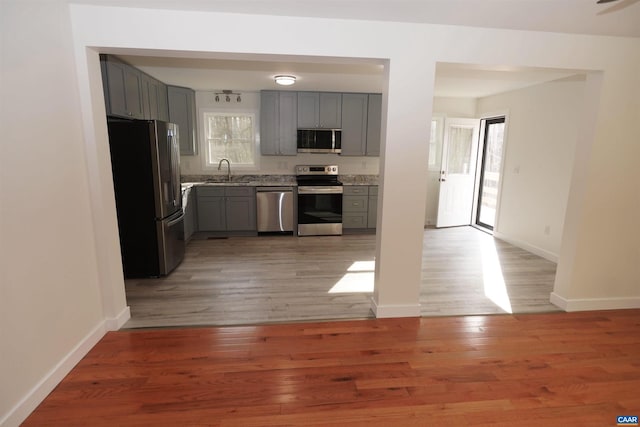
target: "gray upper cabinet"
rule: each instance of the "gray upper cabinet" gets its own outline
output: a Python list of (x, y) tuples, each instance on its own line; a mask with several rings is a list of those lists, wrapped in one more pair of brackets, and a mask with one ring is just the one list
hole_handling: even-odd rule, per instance
[(381, 127), (382, 113), (381, 115), (382, 105), (382, 94), (368, 94), (368, 101), (367, 127), (366, 136), (366, 156), (380, 156), (380, 151)]
[(180, 151), (181, 155), (193, 155), (197, 154), (196, 136), (195, 131), (196, 126), (195, 107), (195, 93), (192, 89), (174, 86), (167, 86), (169, 113), (169, 121), (178, 125), (179, 127)]
[(342, 95), (342, 136), (341, 155), (346, 156), (365, 156), (367, 149), (367, 125), (368, 103), (368, 95), (357, 93), (346, 93)]
[(167, 93), (167, 88), (165, 84), (143, 73), (142, 78), (143, 106), (145, 119), (154, 120), (169, 121), (169, 117)]
[(262, 155), (297, 155), (296, 141), (297, 133), (297, 92), (275, 91), (261, 91), (260, 130), (260, 147)]
[(144, 114), (142, 88), (142, 78), (143, 74), (135, 68), (121, 61), (115, 57), (107, 55), (100, 56), (107, 115), (137, 119), (144, 119)]
[(297, 92), (297, 127), (301, 129), (312, 129), (316, 128), (335, 129), (340, 129), (342, 126), (342, 93), (320, 92)]

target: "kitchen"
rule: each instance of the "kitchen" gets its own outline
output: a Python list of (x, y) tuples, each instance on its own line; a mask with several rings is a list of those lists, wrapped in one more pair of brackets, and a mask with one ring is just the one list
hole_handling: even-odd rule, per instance
[[(310, 94), (316, 97), (315, 103), (325, 94), (330, 102), (337, 92), (288, 91), (278, 90), (273, 77), (282, 72), (282, 64), (275, 62), (265, 65), (264, 61), (236, 61), (230, 64), (220, 60), (205, 60), (124, 56), (126, 60), (137, 65), (142, 70), (147, 70), (161, 76), (158, 70), (166, 72), (164, 79), (182, 77), (180, 84), (186, 84), (187, 80), (198, 82), (203, 87), (207, 87), (211, 74), (220, 71), (210, 68), (214, 66), (224, 70), (228, 67), (258, 69), (250, 81), (261, 81), (268, 86), (269, 90), (258, 92), (235, 90), (194, 90), (170, 86), (167, 91), (195, 93), (190, 102), (184, 102), (185, 97), (178, 98), (178, 105), (191, 105), (193, 121), (197, 117), (199, 121), (185, 146), (185, 139), (181, 138), (183, 154), (181, 158), (182, 181), (184, 182), (186, 206), (185, 225), (186, 233), (195, 243), (207, 238), (200, 252), (205, 252), (212, 244), (222, 248), (231, 247), (231, 237), (265, 235), (258, 228), (257, 201), (260, 189), (266, 186), (292, 190), (292, 194), (300, 188), (296, 179), (295, 165), (334, 165), (340, 170), (339, 179), (344, 186), (342, 195), (332, 196), (344, 204), (342, 215), (345, 235), (355, 234), (360, 239), (369, 239), (370, 250), (364, 257), (347, 254), (340, 261), (348, 261), (345, 265), (334, 262), (332, 267), (324, 267), (325, 271), (332, 271), (330, 282), (323, 284), (322, 291), (312, 296), (316, 310), (301, 309), (296, 316), (291, 308), (301, 302), (289, 304), (281, 297), (286, 293), (275, 291), (276, 298), (289, 308), (283, 317), (276, 317), (271, 313), (254, 321), (305, 319), (311, 313), (318, 319), (352, 317), (368, 317), (372, 315), (368, 307), (372, 289), (374, 264), (375, 230), (377, 219), (377, 179), (378, 157), (369, 154), (376, 154), (376, 147), (367, 140), (360, 147), (359, 156), (345, 156), (347, 144), (342, 145), (343, 153), (322, 154), (305, 152), (304, 148), (297, 153), (295, 144), (301, 131), (296, 129), (313, 127), (311, 123), (299, 124), (297, 115), (301, 112), (286, 100), (302, 100)], [(247, 113), (254, 121), (256, 138), (248, 143), (249, 147), (255, 147), (255, 163), (247, 165), (225, 152), (214, 159), (209, 155), (217, 149), (209, 143), (216, 137), (204, 133), (212, 127), (201, 124), (208, 117), (214, 118), (219, 111), (222, 117), (237, 116)], [(289, 131), (291, 144), (283, 149), (296, 156), (285, 156), (280, 150), (284, 147), (265, 143), (264, 136), (273, 134), (274, 100), (290, 107), (288, 124), (297, 122), (297, 126), (283, 126)], [(540, 266), (540, 270), (545, 272), (544, 284), (535, 296), (534, 309), (555, 310), (548, 302), (547, 297), (552, 288), (555, 266), (550, 264)], [(355, 71), (351, 70), (351, 76), (366, 72), (367, 77), (380, 84), (383, 68), (380, 64), (349, 66), (332, 64), (335, 73), (342, 79), (345, 75), (350, 76), (349, 67), (355, 67)], [(351, 283), (355, 278), (365, 278), (362, 285), (345, 297), (355, 297), (357, 302), (350, 301), (345, 308), (337, 309), (336, 299), (343, 296), (330, 295), (334, 289), (343, 287), (345, 280)], [(519, 73), (511, 71), (505, 81), (515, 80), (525, 74), (535, 74), (538, 83), (563, 77), (565, 73), (551, 70), (545, 72), (524, 70)], [(129, 326), (136, 323), (133, 287), (142, 295), (149, 290), (150, 286), (134, 286), (129, 280), (126, 292), (134, 314)], [(239, 321), (237, 315), (215, 320), (216, 324), (232, 324), (255, 318), (246, 312)], [(303, 235), (305, 226), (299, 228), (298, 214), (293, 214), (291, 229), (281, 230), (286, 234)], [(423, 309), (431, 313), (440, 312), (442, 303), (435, 303), (439, 300), (430, 295), (431, 304), (423, 305)], [(329, 64), (300, 65), (288, 62), (289, 67), (323, 68), (328, 74)], [(457, 84), (461, 83), (460, 72), (464, 69), (459, 66), (452, 70), (449, 66), (446, 74), (458, 75)], [(363, 95), (345, 90), (341, 98), (357, 99)], [(167, 310), (146, 309), (147, 315), (156, 318)], [(211, 312), (213, 307), (197, 303), (195, 310), (202, 312)], [(301, 296), (300, 287), (288, 289), (291, 297)], [(289, 271), (301, 265), (300, 259), (285, 266)], [(252, 306), (251, 312), (263, 312), (266, 304)], [(304, 283), (311, 283), (307, 276), (309, 272), (304, 269), (296, 275), (305, 276)], [(367, 93), (365, 99), (369, 101), (380, 96), (374, 93)], [(425, 278), (428, 261), (423, 260), (423, 289)], [(484, 304), (485, 308), (478, 312), (493, 311), (495, 306)], [(366, 117), (377, 117), (375, 110), (368, 109)], [(213, 311), (223, 312), (229, 309), (228, 303)], [(360, 123), (364, 129), (359, 134), (368, 136), (373, 134)], [(278, 260), (272, 260), (262, 271), (268, 270), (270, 265), (279, 265)], [(218, 270), (208, 276), (218, 279), (222, 276)], [(227, 284), (237, 273), (224, 275)], [(439, 285), (431, 285), (431, 292), (438, 293)], [(455, 100), (458, 106), (465, 105), (466, 99)], [(167, 296), (166, 292), (158, 286), (158, 295)], [(289, 260), (296, 255), (282, 255), (282, 259)], [(297, 196), (293, 205), (294, 210), (302, 195)], [(264, 297), (266, 301), (274, 301), (274, 295)], [(176, 301), (183, 301), (183, 295), (175, 295)], [(335, 109), (329, 108), (330, 116), (336, 116)], [(477, 67), (470, 70), (476, 75), (480, 72)], [(260, 295), (262, 288), (256, 292), (254, 287), (253, 296)], [(223, 259), (226, 253), (217, 254), (217, 259)], [(331, 232), (311, 233), (314, 234), (342, 234)], [(476, 313), (463, 308), (463, 313), (469, 314)], [(243, 307), (242, 300), (232, 305)], [(172, 67), (163, 67), (162, 63), (171, 63)], [(282, 119), (278, 124), (278, 131), (282, 129)], [(275, 310), (282, 314), (282, 309), (278, 305)], [(230, 164), (223, 156), (233, 158)], [(185, 284), (181, 281), (180, 288), (186, 290)], [(331, 124), (328, 128), (337, 128), (337, 124)], [(202, 280), (202, 270), (196, 274)], [(338, 82), (342, 80), (330, 79), (326, 81)], [(259, 260), (252, 260), (256, 265), (260, 265)], [(317, 80), (312, 87), (319, 87)], [(300, 77), (296, 85), (305, 79)], [(378, 118), (366, 124), (378, 122)], [(250, 245), (255, 245), (256, 241), (252, 239)], [(366, 109), (356, 108), (360, 113)], [(270, 118), (265, 124), (264, 116)], [(258, 140), (263, 132), (263, 141)], [(177, 310), (174, 303), (171, 310)], [(252, 276), (248, 281), (257, 280)], [(360, 307), (355, 310), (353, 303)], [(239, 74), (238, 69), (231, 74)], [(377, 105), (369, 102), (364, 105)], [(333, 270), (339, 265), (338, 272)], [(321, 133), (315, 129), (312, 133)], [(332, 83), (338, 86), (343, 83)], [(340, 239), (351, 238), (344, 236)]]
[[(158, 90), (164, 78), (157, 63), (170, 64), (171, 72), (189, 81), (191, 86), (210, 88), (212, 68), (219, 73), (231, 66), (254, 69), (253, 75), (236, 84), (247, 87), (247, 81), (259, 85), (268, 78), (267, 91), (235, 90), (193, 90), (189, 88), (168, 86), (168, 101), (156, 103), (169, 111), (157, 117), (180, 122), (180, 163), (183, 197), (185, 238), (190, 248), (194, 243), (227, 248), (232, 242), (231, 236), (264, 236), (278, 232), (291, 235), (326, 235), (359, 234), (368, 240), (369, 252), (364, 256), (359, 254), (336, 272), (328, 288), (323, 288), (320, 297), (347, 276), (352, 281), (354, 274), (346, 271), (354, 262), (368, 262), (367, 291), (357, 296), (362, 307), (357, 317), (368, 317), (372, 284), (373, 256), (375, 241), (378, 160), (381, 113), (381, 94), (372, 93), (304, 92), (304, 82), (317, 89), (319, 79), (325, 87), (357, 86), (359, 90), (382, 87), (382, 68), (381, 64), (339, 64), (287, 63), (287, 68), (297, 74), (296, 91), (272, 90), (279, 88), (272, 79), (281, 63), (260, 61), (209, 61), (205, 68), (203, 61), (146, 57), (102, 56), (103, 62), (107, 110), (111, 116), (153, 118), (159, 106), (146, 107), (150, 101), (161, 99)], [(211, 160), (207, 147), (199, 141), (207, 140), (203, 122), (209, 112), (221, 112), (225, 114), (250, 113), (253, 120), (255, 137), (251, 142), (255, 161), (252, 165), (244, 164), (231, 155)], [(274, 229), (261, 227), (260, 203), (267, 194), (264, 189), (288, 190), (292, 193), (288, 226)], [(300, 110), (296, 109), (296, 98), (309, 95), (332, 100), (334, 123), (323, 123), (313, 130), (314, 123), (297, 123), (297, 111), (304, 111), (304, 98)], [(289, 156), (278, 155), (268, 143), (267, 136), (282, 130), (282, 125), (276, 130), (269, 130), (275, 112), (292, 98), (294, 111), (289, 111)], [(334, 224), (301, 224), (308, 215), (294, 215), (294, 210), (306, 203), (308, 207), (332, 205), (339, 220), (328, 221)], [(142, 83), (141, 97), (145, 99), (135, 113), (121, 108), (127, 105), (127, 95), (122, 96), (126, 74), (123, 69), (138, 74)], [(333, 147), (295, 147), (300, 131), (309, 141), (309, 136), (329, 134)], [(127, 297), (132, 309), (134, 323), (136, 314), (133, 278), (170, 273), (151, 271), (146, 274), (132, 275), (127, 283)], [(354, 317), (353, 313), (343, 308), (324, 310), (324, 318)], [(302, 194), (305, 188), (314, 193), (319, 189), (309, 184), (321, 185), (326, 183), (334, 185), (320, 187), (322, 193), (331, 188), (336, 194)], [(358, 120), (355, 126), (341, 119), (354, 110)], [(320, 165), (327, 166), (327, 174), (309, 170), (308, 165)], [(329, 307), (341, 307), (335, 301), (342, 296), (330, 295)], [(363, 150), (360, 156), (359, 147), (347, 144), (355, 135)], [(296, 177), (313, 181), (302, 187), (297, 186)], [(150, 69), (157, 75), (157, 79), (143, 72)], [(345, 262), (349, 257), (332, 262), (334, 266)], [(122, 112), (113, 114), (114, 107), (119, 106)], [(340, 154), (340, 134), (344, 143)], [(276, 116), (274, 121), (281, 124), (283, 120)], [(181, 266), (171, 276), (180, 274)], [(227, 274), (226, 279), (233, 282), (233, 277)], [(341, 79), (326, 78), (333, 74)], [(307, 168), (294, 168), (303, 163)], [(252, 240), (251, 245), (263, 243)], [(153, 80), (154, 86), (145, 86)]]

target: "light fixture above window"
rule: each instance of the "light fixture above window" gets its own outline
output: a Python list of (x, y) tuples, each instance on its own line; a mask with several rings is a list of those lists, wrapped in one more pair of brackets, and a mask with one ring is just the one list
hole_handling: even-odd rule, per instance
[[(216, 92), (215, 95), (215, 102), (220, 102), (222, 98), (223, 99), (227, 102), (231, 102), (231, 96), (236, 96), (236, 102), (240, 103), (241, 101), (241, 93), (235, 92), (231, 90), (222, 90), (222, 92)], [(223, 96), (223, 98), (220, 97)]]
[(287, 86), (292, 85), (296, 82), (296, 77), (291, 75), (278, 75), (274, 77), (275, 81), (277, 84)]

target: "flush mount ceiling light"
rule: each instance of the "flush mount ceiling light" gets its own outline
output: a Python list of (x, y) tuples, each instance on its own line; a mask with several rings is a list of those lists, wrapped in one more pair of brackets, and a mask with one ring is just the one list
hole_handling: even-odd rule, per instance
[(280, 85), (288, 86), (294, 84), (296, 80), (296, 76), (286, 75), (278, 75), (274, 77), (276, 83)]

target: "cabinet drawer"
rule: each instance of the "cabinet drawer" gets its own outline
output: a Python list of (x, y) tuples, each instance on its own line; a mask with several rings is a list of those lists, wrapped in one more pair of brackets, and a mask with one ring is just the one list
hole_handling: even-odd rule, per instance
[(343, 228), (348, 229), (354, 229), (367, 228), (367, 217), (366, 213), (343, 213)]
[(197, 186), (197, 197), (223, 197), (225, 194), (224, 187), (211, 186)]
[(369, 186), (369, 195), (372, 196), (377, 196), (378, 194), (378, 186)]
[(343, 189), (343, 194), (348, 195), (368, 195), (368, 193), (369, 187), (365, 185), (361, 186), (344, 186)]
[(347, 196), (343, 198), (343, 212), (367, 212), (368, 196)]
[(225, 187), (225, 196), (236, 197), (249, 196), (253, 196), (255, 191), (254, 187), (245, 186), (247, 187), (241, 186), (243, 187)]

